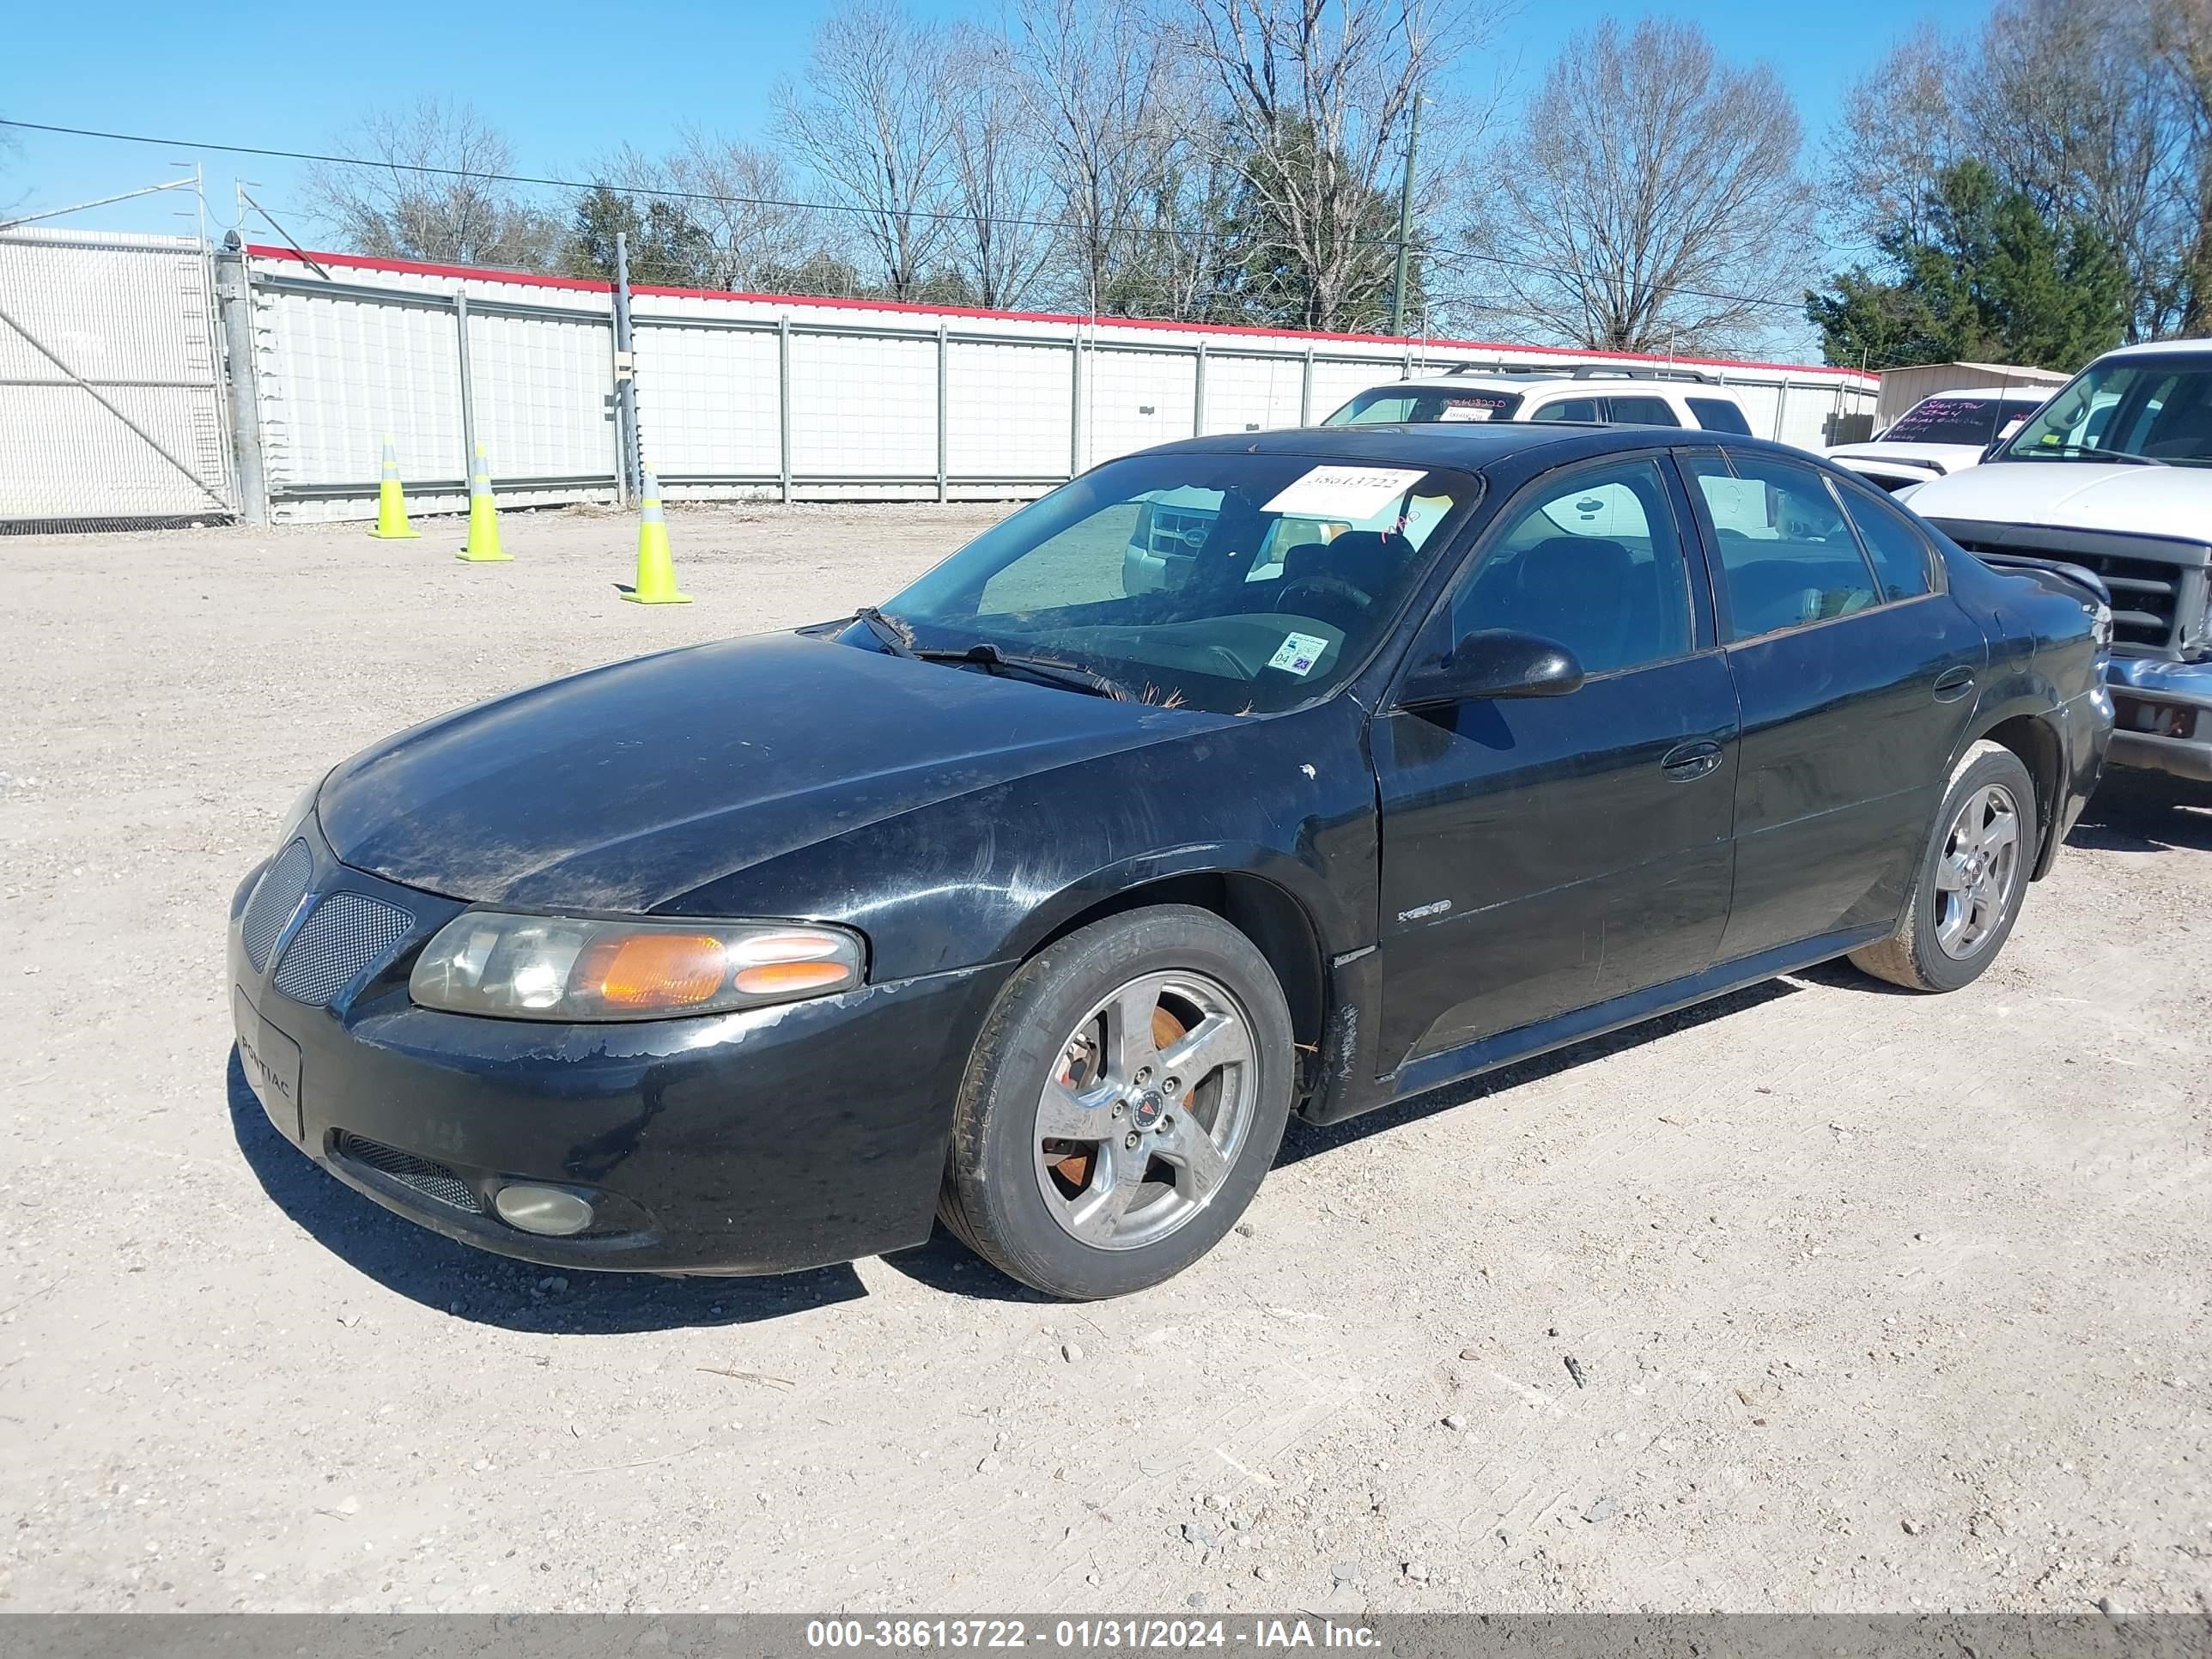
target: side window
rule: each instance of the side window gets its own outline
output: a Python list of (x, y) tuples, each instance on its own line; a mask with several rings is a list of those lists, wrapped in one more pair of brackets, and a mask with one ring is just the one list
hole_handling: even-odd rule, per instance
[(1587, 675), (1596, 676), (1686, 655), (1691, 648), (1691, 625), (1684, 562), (1667, 486), (1656, 463), (1635, 460), (1581, 471), (1565, 479), (1540, 479), (1513, 508), (1478, 567), (1452, 596), (1450, 637), (1455, 640), (1478, 629), (1516, 629), (1559, 641), (1574, 652)]
[(1856, 487), (1844, 486), (1837, 489), (1875, 568), (1885, 600), (1899, 600), (1929, 592), (1931, 550), (1918, 530), (1887, 501)]
[(1657, 397), (1614, 395), (1608, 399), (1613, 422), (1619, 424), (1671, 427), (1679, 427), (1681, 423), (1665, 400)]
[(1688, 407), (1702, 430), (1752, 436), (1749, 422), (1739, 405), (1727, 398), (1691, 396), (1686, 400)]
[(1536, 421), (1601, 423), (1603, 420), (1598, 400), (1592, 397), (1555, 401), (1540, 406), (1529, 417)]
[(1822, 476), (1808, 469), (1755, 456), (1690, 455), (1680, 458), (1715, 522), (1729, 605), (1731, 637), (1739, 640), (1855, 613), (1878, 602), (1873, 576), (1855, 536)]

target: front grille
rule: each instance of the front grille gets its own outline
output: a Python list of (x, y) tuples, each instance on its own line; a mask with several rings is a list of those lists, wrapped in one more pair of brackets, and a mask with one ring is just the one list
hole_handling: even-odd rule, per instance
[(2076, 564), (2101, 577), (2112, 595), (2114, 642), (2163, 650), (2177, 645), (2179, 592), (2184, 573), (2181, 566), (2154, 559), (2073, 550), (2011, 547), (1988, 541), (1961, 540), (1959, 544), (1973, 552), (2026, 554)]
[(440, 1203), (477, 1215), (485, 1214), (484, 1205), (474, 1188), (447, 1165), (343, 1131), (335, 1135), (334, 1150), (338, 1157), (382, 1174)]
[(342, 891), (320, 899), (286, 945), (274, 980), (277, 989), (297, 1000), (313, 1004), (327, 1003), (364, 970), (384, 959), (412, 930), (415, 918), (404, 909), (358, 894)]
[(313, 872), (313, 856), (304, 840), (296, 840), (287, 846), (260, 878), (249, 899), (241, 924), (241, 942), (248, 960), (257, 974), (264, 969), (270, 951), (305, 895)]

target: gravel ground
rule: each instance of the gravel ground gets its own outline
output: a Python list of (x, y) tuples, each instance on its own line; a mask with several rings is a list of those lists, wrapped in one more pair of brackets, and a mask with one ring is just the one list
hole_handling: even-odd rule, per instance
[(2102, 802), (1985, 978), (1945, 999), (1893, 994), (1840, 967), (1794, 977), (1327, 1133), (1297, 1129), (1243, 1228), (1175, 1283), (1079, 1310), (1036, 1301), (950, 1243), (777, 1280), (561, 1277), (464, 1250), (386, 1215), (315, 1171), (264, 1127), (232, 1059), (222, 962), (226, 899), (301, 784), (347, 752), (438, 709), (653, 647), (820, 618), (886, 592), (994, 515), (992, 508), (751, 509), (671, 514), (688, 609), (620, 605), (632, 532), (610, 514), (508, 515), (509, 566), (461, 566), (453, 520), (394, 545), (339, 527), (0, 541), (0, 884), (19, 960), (0, 968), (7, 1156), (0, 1164), (0, 1609), (2084, 1609), (2212, 1610), (2212, 813)]

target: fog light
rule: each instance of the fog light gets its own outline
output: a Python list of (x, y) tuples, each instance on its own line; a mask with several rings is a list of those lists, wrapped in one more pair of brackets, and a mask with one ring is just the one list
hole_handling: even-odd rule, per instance
[(591, 1225), (594, 1214), (589, 1201), (563, 1190), (530, 1185), (510, 1185), (501, 1188), (495, 1197), (495, 1206), (501, 1218), (520, 1230), (544, 1236), (564, 1237), (580, 1233)]

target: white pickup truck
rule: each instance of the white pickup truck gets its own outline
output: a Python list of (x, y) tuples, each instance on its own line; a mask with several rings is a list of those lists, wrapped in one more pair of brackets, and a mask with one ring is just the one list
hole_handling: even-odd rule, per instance
[(1899, 497), (1964, 547), (1980, 554), (2064, 561), (2094, 572), (2111, 592), (2113, 639), (2107, 675), (2118, 714), (2111, 762), (2212, 785), (2212, 339), (2125, 347), (2095, 360), (1978, 466), (1899, 492)]

